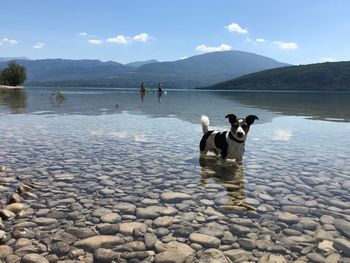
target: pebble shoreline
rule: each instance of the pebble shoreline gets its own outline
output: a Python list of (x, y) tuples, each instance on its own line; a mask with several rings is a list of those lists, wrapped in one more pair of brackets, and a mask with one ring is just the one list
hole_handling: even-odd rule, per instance
[[(298, 198), (277, 201), (268, 193), (273, 190), (267, 187), (256, 199), (246, 198), (245, 202), (255, 206), (257, 211), (238, 205), (225, 215), (218, 208), (227, 201), (219, 197), (213, 200), (206, 198), (207, 192), (192, 193), (190, 182), (175, 186), (174, 191), (164, 190), (147, 191), (138, 176), (133, 177), (133, 182), (123, 180), (123, 171), (111, 170), (109, 176), (99, 176), (98, 181), (79, 186), (80, 180), (72, 173), (61, 173), (61, 167), (52, 167), (51, 176), (43, 171), (37, 171), (44, 174), (51, 183), (43, 184), (35, 184), (33, 176), (28, 175), (18, 176), (14, 180), (14, 171), (8, 168), (0, 173), (0, 183), (3, 193), (15, 188), (17, 193), (10, 194), (10, 204), (6, 205), (2, 204), (0, 227), (0, 262), (14, 263), (19, 262), (196, 262), (337, 262), (346, 262), (350, 260), (350, 224), (346, 215), (341, 212), (350, 210), (350, 202), (341, 202), (329, 198), (328, 210), (325, 205), (313, 200), (308, 201)], [(101, 169), (100, 165), (90, 165), (89, 170), (97, 172)], [(154, 178), (149, 183), (162, 184), (167, 182)], [(350, 181), (345, 181), (341, 187), (348, 190)], [(319, 217), (320, 209), (327, 209), (328, 213)], [(216, 186), (211, 187), (207, 185), (205, 189), (214, 191)], [(170, 173), (179, 173), (183, 171), (171, 169)], [(276, 204), (281, 205), (281, 211), (275, 208)]]
[[(166, 133), (164, 138), (151, 130), (145, 136), (148, 141), (134, 140), (134, 134), (125, 139), (121, 133), (111, 139), (98, 133), (80, 134), (78, 118), (69, 116), (70, 137), (64, 137), (67, 125), (62, 118), (57, 121), (51, 117), (44, 121), (53, 126), (34, 129), (31, 122), (23, 118), (10, 128), (2, 127), (4, 139), (0, 149), (5, 157), (4, 169), (0, 173), (0, 262), (12, 263), (21, 262), (39, 263), (43, 262), (188, 262), (264, 262), (350, 262), (350, 195), (349, 164), (328, 165), (325, 153), (311, 149), (314, 156), (303, 163), (300, 159), (290, 165), (295, 157), (289, 154), (289, 146), (279, 145), (280, 156), (273, 156), (266, 166), (266, 159), (276, 146), (257, 141), (252, 146), (260, 149), (245, 153), (243, 166), (226, 170), (210, 160), (199, 166), (196, 148), (186, 148), (194, 138), (181, 138), (183, 145), (179, 145), (176, 129)], [(336, 158), (347, 159), (339, 153)], [(56, 123), (63, 125), (62, 129), (57, 128)], [(302, 156), (306, 152), (296, 152)], [(96, 126), (102, 122), (98, 119)]]

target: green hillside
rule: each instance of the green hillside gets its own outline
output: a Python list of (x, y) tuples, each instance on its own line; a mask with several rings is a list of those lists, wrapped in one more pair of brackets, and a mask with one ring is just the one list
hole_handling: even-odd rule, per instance
[(203, 89), (226, 90), (287, 90), (310, 91), (350, 91), (350, 62), (328, 62), (324, 63), (284, 67), (262, 71), (250, 74), (209, 86), (203, 88)]

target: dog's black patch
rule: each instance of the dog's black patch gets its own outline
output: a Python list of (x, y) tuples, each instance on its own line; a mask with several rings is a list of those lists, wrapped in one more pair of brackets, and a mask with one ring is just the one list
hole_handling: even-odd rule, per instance
[(228, 153), (228, 145), (226, 139), (227, 131), (223, 132), (220, 132), (215, 135), (214, 140), (215, 146), (220, 149), (221, 149), (221, 156), (222, 158), (226, 158)]
[(204, 151), (206, 146), (206, 142), (209, 137), (214, 131), (209, 131), (205, 133), (202, 138), (200, 142), (200, 151)]

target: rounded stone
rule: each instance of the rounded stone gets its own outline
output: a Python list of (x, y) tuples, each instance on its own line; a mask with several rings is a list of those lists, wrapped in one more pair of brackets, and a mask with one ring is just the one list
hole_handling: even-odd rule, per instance
[(49, 263), (49, 261), (44, 257), (40, 255), (35, 253), (30, 253), (32, 254), (28, 254), (23, 257), (21, 262), (26, 263)]
[(162, 200), (166, 202), (178, 202), (180, 201), (192, 199), (193, 198), (189, 195), (184, 193), (178, 192), (165, 192), (160, 195), (161, 200)]
[(204, 251), (200, 258), (198, 262), (201, 263), (214, 263), (212, 262), (219, 263), (229, 263), (229, 262), (223, 253), (223, 252), (217, 249), (212, 248)]
[(133, 235), (133, 233), (136, 228), (144, 227), (148, 228), (146, 227), (148, 226), (143, 223), (137, 222), (125, 222), (127, 223), (123, 223), (119, 224), (119, 232), (125, 235)]
[(8, 256), (12, 254), (13, 254), (13, 250), (10, 246), (4, 245), (0, 245), (0, 259), (4, 259)]
[(221, 243), (220, 239), (216, 238), (216, 237), (198, 233), (191, 233), (189, 237), (190, 241), (196, 243), (203, 245), (204, 247), (217, 248), (219, 247)]
[(98, 248), (102, 247), (105, 248), (109, 248), (114, 246), (117, 245), (123, 244), (124, 242), (122, 238), (116, 236), (100, 235), (101, 236), (96, 236), (87, 238), (76, 242), (73, 246), (84, 249), (88, 251), (93, 251)]
[(15, 214), (17, 214), (23, 210), (28, 208), (28, 205), (21, 203), (13, 203), (8, 205), (4, 208), (14, 213)]
[(99, 248), (94, 251), (94, 258), (96, 262), (107, 263), (111, 262), (118, 259), (120, 257), (120, 253), (114, 251), (110, 249)]
[(101, 216), (101, 221), (105, 223), (117, 223), (121, 221), (121, 216), (119, 214), (115, 213), (108, 213)]

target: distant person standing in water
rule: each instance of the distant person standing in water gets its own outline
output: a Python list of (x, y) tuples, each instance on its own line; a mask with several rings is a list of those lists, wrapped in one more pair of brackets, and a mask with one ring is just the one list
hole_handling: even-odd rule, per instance
[(162, 93), (162, 85), (160, 82), (158, 85), (158, 93)]
[(144, 82), (141, 83), (140, 92), (144, 93), (145, 91)]

